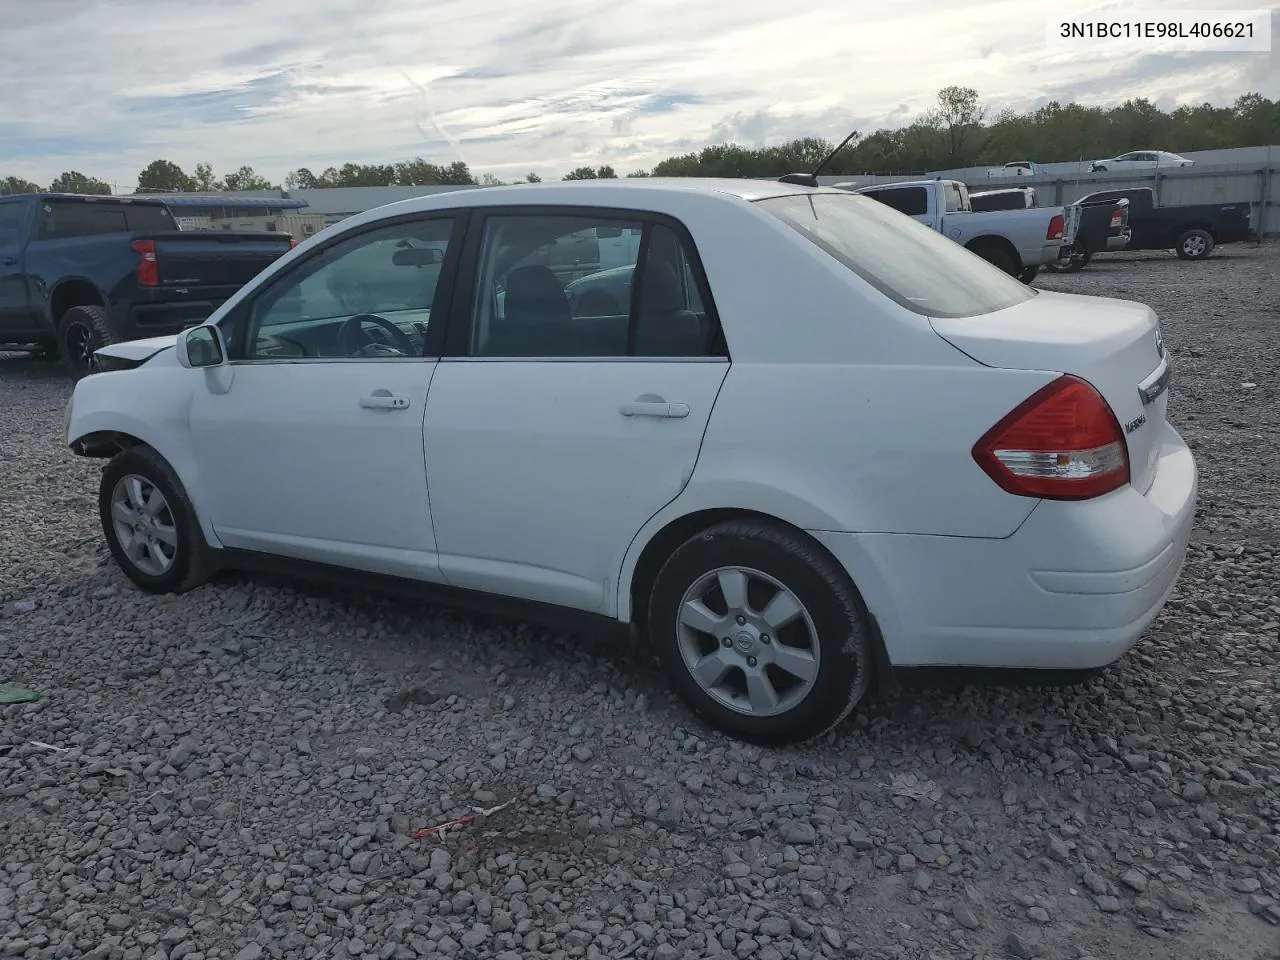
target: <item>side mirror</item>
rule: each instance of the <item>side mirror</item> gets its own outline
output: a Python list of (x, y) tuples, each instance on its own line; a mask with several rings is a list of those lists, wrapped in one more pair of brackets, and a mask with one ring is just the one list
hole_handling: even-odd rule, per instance
[(181, 366), (188, 368), (203, 368), (219, 366), (226, 363), (226, 349), (219, 327), (211, 325), (202, 325), (187, 330), (180, 334), (176, 343), (177, 358)]

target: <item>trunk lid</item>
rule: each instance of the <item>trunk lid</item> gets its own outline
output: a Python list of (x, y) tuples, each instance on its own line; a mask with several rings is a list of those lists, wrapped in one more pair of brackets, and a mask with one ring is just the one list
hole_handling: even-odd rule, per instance
[(1107, 401), (1124, 431), (1129, 454), (1132, 486), (1145, 493), (1155, 478), (1161, 428), (1167, 417), (1169, 367), (1156, 314), (1150, 307), (1135, 302), (1041, 291), (1035, 298), (989, 315), (961, 318), (931, 318), (933, 328), (945, 341), (986, 366), (1012, 369), (1041, 370), (1074, 375), (1090, 382)]
[(194, 287), (241, 286), (249, 281), (271, 263), (290, 250), (292, 237), (285, 233), (209, 231), (186, 231), (154, 234), (160, 283), (162, 287)]

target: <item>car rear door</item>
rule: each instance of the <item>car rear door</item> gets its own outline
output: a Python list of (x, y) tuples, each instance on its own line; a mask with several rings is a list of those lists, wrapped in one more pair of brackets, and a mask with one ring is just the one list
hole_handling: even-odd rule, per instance
[[(648, 519), (680, 494), (692, 474), (712, 407), (730, 364), (692, 239), (680, 224), (654, 214), (567, 207), (477, 211), (469, 230), (446, 353), (435, 372), (428, 397), (425, 436), (428, 485), (441, 574), (450, 585), (607, 614), (613, 612), (618, 572), (629, 544)], [(555, 249), (590, 250), (593, 237), (616, 237), (618, 230), (640, 242), (630, 258), (635, 267), (630, 303), (611, 316), (574, 315), (563, 287), (599, 269), (600, 262), (554, 263)], [(698, 297), (690, 297), (678, 278), (688, 269), (695, 279)]]

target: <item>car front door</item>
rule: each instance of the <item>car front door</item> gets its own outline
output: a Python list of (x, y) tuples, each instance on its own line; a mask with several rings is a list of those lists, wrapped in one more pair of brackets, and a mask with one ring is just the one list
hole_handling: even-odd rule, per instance
[[(617, 579), (627, 547), (646, 521), (682, 492), (692, 473), (712, 407), (729, 365), (710, 294), (688, 234), (680, 224), (649, 214), (569, 208), (537, 211), (493, 211), (475, 215), (459, 279), (448, 348), (437, 369), (428, 398), (426, 429), (427, 472), (442, 575), (450, 585), (608, 614), (614, 612)], [(584, 297), (575, 316), (564, 286), (600, 267), (598, 263), (555, 264), (555, 250), (595, 236), (617, 237), (617, 230), (640, 241), (629, 258), (635, 270), (630, 299), (615, 315), (593, 316)], [(689, 297), (679, 280), (687, 266), (697, 280), (698, 298)], [(497, 289), (505, 290), (501, 312), (495, 307)]]
[(32, 335), (33, 318), (31, 314), (28, 288), (23, 265), (23, 244), (29, 204), (23, 200), (0, 200), (0, 342), (9, 337)]
[(215, 531), (225, 546), (419, 579), (438, 580), (438, 565), (427, 494), (422, 431), (426, 397), (438, 356), (459, 242), (459, 218), (418, 215), (380, 223), (337, 239), (277, 276), (223, 321), (230, 348), (229, 385), (210, 376), (195, 396), (190, 420), (203, 495)]

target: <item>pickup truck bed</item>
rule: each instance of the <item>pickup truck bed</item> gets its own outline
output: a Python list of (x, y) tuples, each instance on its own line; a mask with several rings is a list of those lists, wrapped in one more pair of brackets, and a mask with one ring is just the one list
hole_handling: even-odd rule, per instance
[(289, 250), (295, 241), (285, 233), (179, 230), (163, 200), (152, 198), (27, 195), (0, 199), (0, 344), (30, 344), (61, 357), (74, 376), (92, 371), (93, 351), (108, 343), (173, 333), (200, 322), (259, 271)]

